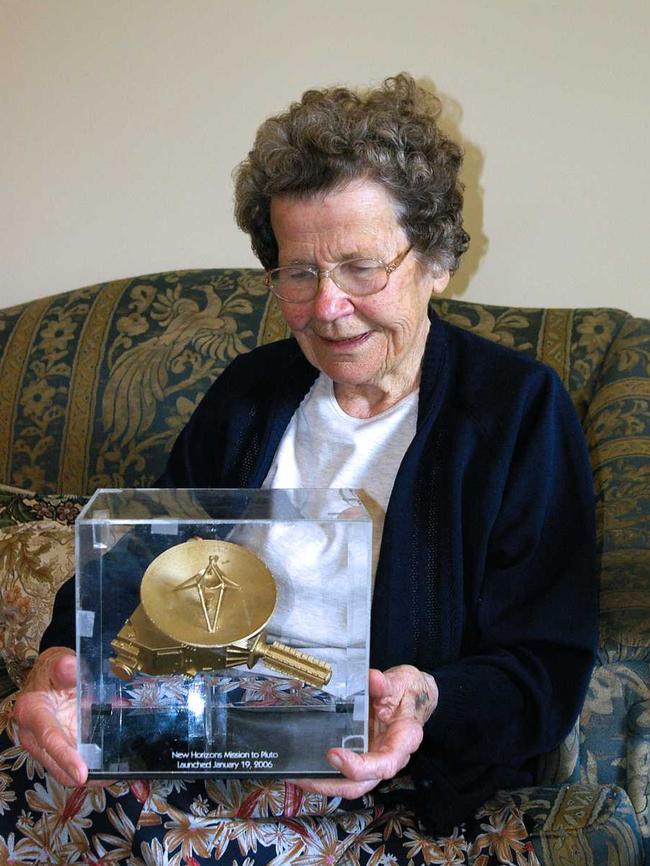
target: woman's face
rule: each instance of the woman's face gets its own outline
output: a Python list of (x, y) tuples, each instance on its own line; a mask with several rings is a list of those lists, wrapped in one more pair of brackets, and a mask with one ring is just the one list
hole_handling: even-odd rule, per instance
[[(386, 394), (394, 393), (397, 399), (416, 384), (428, 329), (427, 305), (432, 291), (443, 292), (450, 274), (434, 275), (432, 269), (424, 269), (411, 251), (389, 278), (388, 284), (381, 292), (368, 296), (349, 296), (329, 278), (321, 280), (316, 298), (299, 304), (280, 301), (283, 315), (308, 360), (341, 386), (376, 386)], [(394, 202), (379, 184), (364, 179), (352, 182), (341, 190), (304, 199), (287, 196), (273, 198), (271, 205), (271, 221), (279, 252), (279, 266), (308, 263), (324, 271), (352, 258), (369, 257), (389, 263), (410, 246), (396, 218)]]

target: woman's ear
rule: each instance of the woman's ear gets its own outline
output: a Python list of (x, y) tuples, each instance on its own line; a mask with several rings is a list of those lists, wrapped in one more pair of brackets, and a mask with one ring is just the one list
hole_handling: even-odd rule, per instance
[(450, 278), (450, 274), (448, 270), (446, 270), (441, 273), (433, 277), (433, 294), (442, 294), (446, 288), (449, 282)]

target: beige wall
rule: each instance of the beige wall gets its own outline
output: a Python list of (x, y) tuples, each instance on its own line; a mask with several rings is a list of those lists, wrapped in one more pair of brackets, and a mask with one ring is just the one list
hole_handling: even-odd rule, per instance
[(431, 79), (447, 104), (446, 124), (460, 134), (467, 149), (467, 216), (475, 247), (451, 287), (469, 300), (509, 304), (572, 306), (618, 306), (650, 317), (648, 220), (650, 115), (648, 110), (650, 5), (646, 0), (386, 0), (227, 0), (0, 0), (0, 189), (2, 213), (0, 236), (0, 302), (2, 306), (93, 282), (177, 267), (253, 265), (248, 241), (233, 227), (230, 170), (246, 153), (258, 122), (311, 86), (339, 82), (366, 84), (403, 69)]

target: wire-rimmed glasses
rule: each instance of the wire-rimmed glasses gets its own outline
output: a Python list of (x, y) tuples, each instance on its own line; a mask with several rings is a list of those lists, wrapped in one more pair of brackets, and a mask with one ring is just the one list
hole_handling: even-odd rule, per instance
[(290, 303), (302, 303), (312, 301), (317, 294), (320, 280), (330, 278), (340, 290), (352, 296), (366, 296), (381, 292), (386, 286), (390, 276), (402, 263), (412, 248), (410, 246), (389, 263), (370, 257), (361, 257), (348, 260), (339, 263), (329, 270), (320, 270), (316, 266), (305, 264), (284, 266), (266, 271), (265, 284), (278, 298)]

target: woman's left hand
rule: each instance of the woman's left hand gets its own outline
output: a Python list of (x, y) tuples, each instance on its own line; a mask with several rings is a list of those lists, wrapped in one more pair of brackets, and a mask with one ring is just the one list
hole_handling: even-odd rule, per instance
[(369, 751), (361, 754), (344, 748), (336, 748), (328, 751), (326, 757), (329, 763), (344, 775), (345, 779), (298, 779), (293, 782), (302, 789), (330, 796), (340, 796), (351, 799), (361, 796), (372, 789), (383, 780), (393, 778), (404, 768), (421, 743), (423, 736), (423, 726), (435, 709), (438, 701), (438, 689), (433, 677), (410, 665), (401, 665), (382, 672), (371, 668), (369, 676), (370, 714), (370, 736)]

